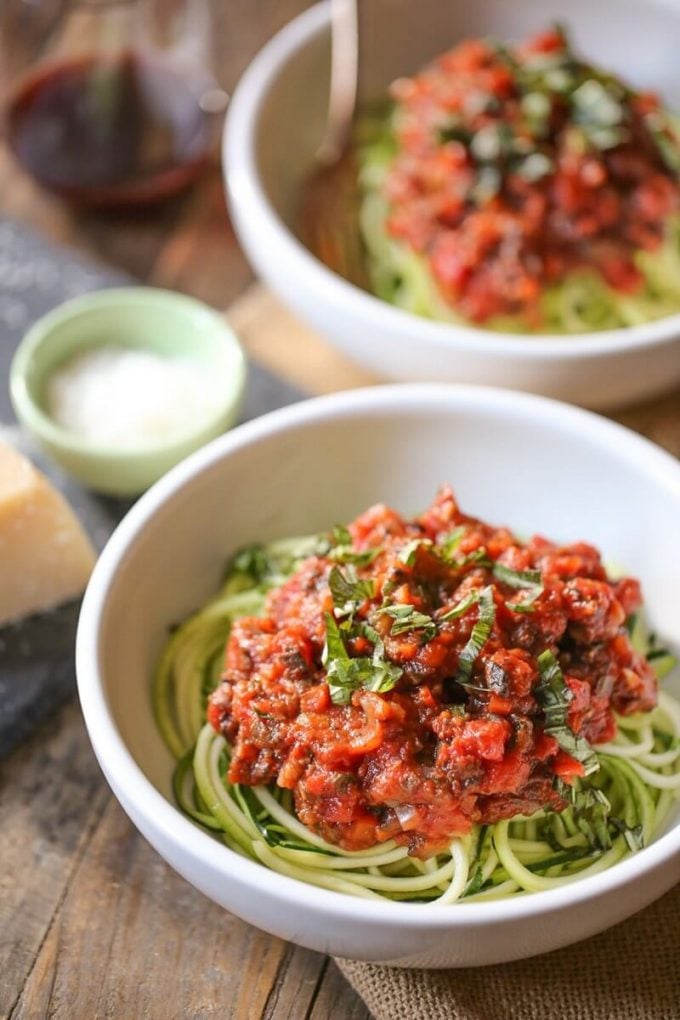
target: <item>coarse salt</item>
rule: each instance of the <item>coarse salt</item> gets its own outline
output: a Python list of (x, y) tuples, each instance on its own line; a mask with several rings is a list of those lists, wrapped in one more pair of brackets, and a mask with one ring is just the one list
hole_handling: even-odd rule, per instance
[(134, 448), (180, 440), (206, 423), (218, 409), (220, 394), (217, 383), (206, 366), (193, 358), (164, 356), (153, 351), (114, 345), (96, 347), (74, 356), (52, 374), (46, 388), (46, 410), (57, 424), (84, 439), (101, 445)]

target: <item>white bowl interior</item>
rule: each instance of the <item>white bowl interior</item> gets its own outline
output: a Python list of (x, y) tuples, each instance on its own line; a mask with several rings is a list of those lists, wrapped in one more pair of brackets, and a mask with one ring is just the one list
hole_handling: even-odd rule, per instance
[[(169, 628), (216, 591), (227, 557), (244, 543), (319, 531), (350, 518), (373, 502), (384, 501), (409, 514), (427, 506), (440, 484), (450, 481), (465, 511), (528, 536), (533, 531), (564, 542), (586, 539), (599, 547), (607, 561), (642, 580), (650, 620), (660, 636), (680, 647), (680, 572), (671, 565), (680, 563), (680, 480), (666, 456), (616, 426), (553, 403), (490, 390), (461, 390), (454, 401), (448, 388), (413, 388), (408, 395), (380, 403), (380, 393), (397, 393), (397, 389), (377, 391), (365, 407), (361, 393), (333, 399), (322, 416), (312, 418), (309, 409), (283, 415), (288, 424), (270, 433), (266, 419), (217, 441), (167, 478), (137, 508), (138, 523), (113, 572), (106, 597), (98, 644), (101, 678), (113, 720), (130, 752), (152, 783), (170, 800), (171, 760), (156, 729), (150, 705), (150, 677)], [(177, 486), (174, 477), (187, 479)]]
[[(414, 72), (435, 55), (466, 37), (491, 35), (502, 40), (520, 40), (558, 20), (567, 25), (578, 54), (615, 72), (637, 88), (658, 91), (671, 108), (680, 108), (680, 63), (676, 57), (680, 11), (672, 0), (614, 0), (571, 0), (566, 7), (563, 0), (482, 0), (452, 3), (439, 0), (394, 0), (387, 10), (381, 4), (367, 5), (363, 15), (367, 29), (360, 97), (367, 101), (383, 98), (390, 82), (400, 75)], [(264, 188), (273, 207), (292, 231), (297, 230), (301, 188), (323, 134), (327, 108), (330, 55), (329, 32), (324, 28), (279, 71), (262, 105), (257, 126), (257, 158)]]

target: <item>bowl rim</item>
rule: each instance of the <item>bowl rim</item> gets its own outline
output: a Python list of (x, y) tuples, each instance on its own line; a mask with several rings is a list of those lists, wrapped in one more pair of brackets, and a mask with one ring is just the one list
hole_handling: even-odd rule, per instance
[(148, 818), (150, 827), (181, 854), (190, 856), (203, 873), (219, 874), (223, 882), (233, 881), (272, 898), (283, 907), (304, 908), (319, 917), (331, 915), (358, 922), (453, 931), (473, 924), (481, 927), (533, 917), (600, 898), (680, 858), (680, 823), (633, 856), (600, 873), (554, 889), (490, 902), (455, 903), (455, 909), (443, 911), (435, 904), (411, 904), (366, 900), (305, 884), (241, 857), (195, 826), (148, 779), (128, 749), (110, 711), (103, 681), (100, 639), (106, 604), (120, 568), (159, 507), (186, 492), (194, 479), (220, 461), (274, 435), (325, 422), (361, 416), (368, 419), (411, 409), (420, 413), (450, 410), (499, 413), (559, 426), (575, 435), (595, 439), (663, 486), (680, 508), (680, 464), (669, 454), (629, 429), (587, 411), (544, 397), (490, 387), (429, 383), (370, 387), (313, 398), (270, 413), (217, 438), (171, 470), (140, 498), (116, 529), (96, 565), (84, 597), (76, 641), (76, 670), (80, 703), (94, 751), (119, 800), (132, 817)]
[[(647, 323), (614, 329), (574, 334), (533, 334), (522, 336), (482, 329), (469, 325), (433, 321), (399, 308), (356, 286), (328, 268), (296, 237), (270, 203), (260, 174), (256, 152), (258, 127), (263, 105), (274, 87), (281, 70), (294, 60), (299, 52), (330, 30), (330, 0), (324, 0), (300, 14), (279, 31), (258, 53), (241, 78), (234, 92), (225, 121), (222, 142), (222, 165), (231, 208), (238, 220), (239, 210), (247, 210), (253, 233), (268, 239), (268, 246), (279, 249), (291, 279), (307, 279), (307, 286), (329, 307), (351, 307), (355, 316), (368, 329), (387, 329), (402, 342), (409, 342), (415, 330), (432, 345), (452, 351), (473, 349), (482, 356), (509, 356), (520, 361), (575, 361), (659, 346), (677, 341), (680, 330), (680, 312)], [(680, 9), (673, 0), (648, 0), (654, 5), (676, 13), (680, 27)]]
[[(210, 432), (238, 406), (244, 391), (247, 373), (246, 357), (237, 335), (224, 316), (196, 298), (163, 288), (135, 284), (127, 286), (106, 287), (66, 300), (39, 318), (24, 335), (12, 358), (9, 375), (9, 387), (11, 400), (17, 416), (34, 435), (55, 449), (106, 463), (118, 463), (122, 460), (131, 465), (144, 462), (154, 457), (181, 454), (188, 444), (194, 443), (203, 435)], [(190, 320), (204, 318), (223, 337), (232, 363), (217, 405), (210, 416), (180, 435), (168, 440), (158, 439), (132, 446), (99, 443), (87, 439), (61, 426), (34, 400), (27, 379), (33, 360), (54, 331), (80, 318), (98, 312), (114, 314), (123, 306), (133, 308), (154, 306), (176, 312)], [(149, 350), (144, 344), (134, 345), (134, 349)], [(93, 345), (85, 343), (81, 351), (93, 349)], [(187, 355), (191, 350), (191, 342), (186, 342)]]

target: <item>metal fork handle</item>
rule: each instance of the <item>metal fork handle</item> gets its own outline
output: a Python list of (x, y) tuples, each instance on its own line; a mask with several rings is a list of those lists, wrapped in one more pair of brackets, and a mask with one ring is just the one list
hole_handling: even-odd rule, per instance
[(327, 121), (324, 137), (316, 154), (317, 161), (324, 165), (331, 165), (339, 160), (348, 142), (357, 100), (359, 64), (358, 0), (331, 0), (331, 17), (332, 39), (330, 88)]

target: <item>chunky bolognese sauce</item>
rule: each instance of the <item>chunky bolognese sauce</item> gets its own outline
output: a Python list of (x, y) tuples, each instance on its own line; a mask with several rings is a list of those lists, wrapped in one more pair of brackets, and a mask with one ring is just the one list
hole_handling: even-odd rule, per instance
[(576, 58), (561, 27), (555, 27), (518, 46), (506, 46), (487, 39), (471, 39), (446, 52), (413, 77), (398, 79), (391, 88), (394, 156), (382, 186), (388, 205), (386, 233), (426, 259), (444, 300), (465, 318), (480, 324), (499, 316), (521, 316), (529, 327), (541, 325), (541, 298), (546, 288), (561, 282), (576, 269), (593, 268), (617, 293), (636, 294), (646, 283), (635, 253), (656, 251), (663, 242), (668, 219), (680, 209), (680, 150), (676, 133), (656, 94), (634, 90), (612, 75)]
[(609, 578), (597, 549), (584, 543), (562, 546), (537, 535), (523, 543), (505, 527), (495, 527), (462, 513), (451, 490), (444, 487), (426, 513), (409, 520), (383, 505), (375, 505), (333, 536), (284, 583), (269, 593), (264, 616), (237, 619), (228, 638), (224, 674), (207, 707), (209, 721), (232, 745), (229, 781), (247, 785), (275, 784), (293, 791), (296, 813), (303, 823), (335, 845), (355, 851), (392, 838), (418, 857), (428, 857), (475, 825), (566, 806), (565, 784), (593, 769), (593, 745), (611, 740), (617, 729), (614, 715), (648, 711), (656, 704), (656, 678), (644, 655), (633, 649), (624, 623), (642, 601), (636, 580)]

